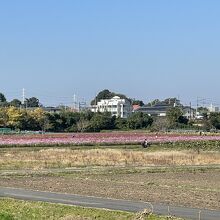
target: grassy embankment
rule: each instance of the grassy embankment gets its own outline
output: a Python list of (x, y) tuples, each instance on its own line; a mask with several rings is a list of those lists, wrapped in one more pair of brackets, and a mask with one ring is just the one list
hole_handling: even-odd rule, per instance
[[(131, 213), (127, 212), (116, 211), (112, 211), (100, 209), (96, 209), (86, 208), (71, 206), (57, 204), (53, 204), (40, 202), (28, 202), (10, 199), (0, 199), (0, 220), (45, 220), (58, 220), (56, 219), (65, 220), (94, 220), (92, 219), (101, 220), (133, 220), (137, 219), (160, 220), (167, 220), (167, 217), (162, 217), (151, 215), (148, 217), (139, 218), (140, 214)], [(174, 219), (178, 218), (171, 218)]]

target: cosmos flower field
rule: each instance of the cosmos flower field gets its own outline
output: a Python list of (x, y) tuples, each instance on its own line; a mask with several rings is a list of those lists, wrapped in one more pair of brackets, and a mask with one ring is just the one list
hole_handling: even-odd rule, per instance
[(160, 134), (147, 133), (141, 132), (137, 133), (133, 132), (113, 132), (111, 133), (86, 133), (64, 134), (54, 134), (18, 135), (0, 135), (0, 146), (10, 146), (14, 145), (18, 146), (31, 145), (69, 145), (67, 144), (74, 145), (102, 145), (107, 144), (111, 145), (124, 144), (138, 144), (142, 142), (146, 139), (151, 143), (163, 143), (191, 141), (220, 141), (220, 135), (212, 135), (206, 136), (194, 135)]

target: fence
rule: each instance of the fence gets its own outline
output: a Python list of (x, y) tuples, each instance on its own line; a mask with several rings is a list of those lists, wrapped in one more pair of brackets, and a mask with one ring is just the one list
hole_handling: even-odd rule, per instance
[[(174, 218), (172, 217), (183, 217), (188, 219), (197, 220), (206, 220), (206, 217), (207, 213), (200, 211), (202, 210), (196, 209), (190, 209), (182, 207), (174, 207), (167, 205), (154, 205), (150, 202), (146, 202), (145, 201), (146, 209), (143, 213), (143, 214), (145, 213), (149, 215), (149, 213), (154, 214), (160, 214), (165, 215), (167, 220), (172, 219)], [(218, 219), (214, 217), (209, 219)], [(186, 216), (181, 216), (181, 215), (185, 215)], [(186, 213), (188, 213), (188, 217), (187, 215)], [(173, 211), (170, 210), (173, 209)], [(181, 214), (182, 213), (184, 214)], [(214, 215), (215, 217), (215, 214)]]
[(12, 133), (12, 130), (9, 128), (0, 128), (0, 134), (5, 134)]

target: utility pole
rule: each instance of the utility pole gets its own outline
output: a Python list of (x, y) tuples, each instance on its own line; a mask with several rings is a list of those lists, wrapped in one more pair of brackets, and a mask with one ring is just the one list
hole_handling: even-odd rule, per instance
[(192, 114), (191, 116), (192, 112), (191, 113), (192, 106), (190, 101), (190, 121), (192, 118)]
[(196, 113), (196, 118), (198, 114), (199, 99), (197, 96), (197, 98), (197, 102)]
[(201, 104), (202, 102), (203, 107), (205, 107), (205, 103), (206, 99), (201, 97), (197, 97), (197, 103), (196, 114), (198, 114), (198, 112), (199, 104), (201, 106), (200, 102)]
[(80, 112), (81, 108), (80, 101), (78, 104), (78, 112)]
[(94, 103), (95, 112), (98, 112), (97, 101), (97, 96), (95, 94), (95, 105)]
[(24, 107), (25, 101), (25, 89), (23, 87), (22, 92), (22, 104)]
[(76, 94), (74, 94), (73, 99), (74, 102), (73, 105), (74, 110), (76, 110)]

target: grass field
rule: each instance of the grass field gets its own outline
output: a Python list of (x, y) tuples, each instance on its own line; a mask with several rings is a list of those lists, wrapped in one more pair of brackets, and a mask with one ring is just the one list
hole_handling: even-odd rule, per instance
[(0, 148), (0, 186), (7, 186), (47, 191), (68, 193), (111, 198), (162, 203), (173, 205), (198, 208), (215, 209), (219, 209), (220, 197), (220, 157), (219, 142), (197, 142), (189, 143), (171, 143), (152, 145), (148, 148), (144, 149), (140, 146), (136, 145), (104, 146), (88, 146), (30, 147)]
[[(124, 212), (118, 211), (112, 211), (100, 209), (96, 209), (86, 208), (71, 206), (38, 202), (28, 202), (11, 199), (0, 199), (0, 220), (59, 220), (94, 220), (92, 219), (99, 220), (134, 220), (136, 219), (143, 220), (147, 219), (152, 220), (166, 220), (170, 218), (151, 215), (148, 217), (140, 213), (135, 214), (135, 213)], [(177, 220), (177, 218), (173, 218)]]
[(65, 147), (53, 148), (54, 147), (46, 148), (8, 148), (0, 149), (0, 169), (31, 169), (54, 168), (59, 168), (83, 166), (147, 166), (152, 165), (156, 166), (167, 165), (201, 165), (220, 164), (220, 151), (208, 150), (200, 150), (190, 149), (187, 147), (180, 149), (166, 144), (161, 146), (155, 145), (151, 146), (149, 149), (145, 149), (135, 146), (115, 146), (111, 148), (111, 146), (106, 147), (90, 148), (86, 147), (70, 148)]

